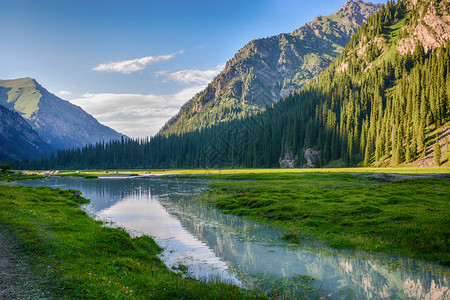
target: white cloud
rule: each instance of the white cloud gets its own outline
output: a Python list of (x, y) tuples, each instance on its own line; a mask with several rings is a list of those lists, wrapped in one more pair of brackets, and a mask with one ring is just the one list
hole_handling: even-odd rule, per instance
[(96, 118), (100, 122), (114, 129), (131, 137), (141, 137), (150, 136), (156, 134), (163, 125), (173, 116), (179, 111), (180, 107), (190, 99), (205, 87), (198, 85), (198, 86), (186, 88), (174, 94), (161, 95), (153, 94), (115, 94), (111, 93), (85, 94), (79, 98), (70, 100), (70, 102), (81, 107)]
[(61, 96), (67, 96), (73, 94), (69, 91), (61, 90), (63, 91), (58, 91), (57, 94)]
[[(178, 72), (160, 71), (155, 73), (155, 77), (160, 77), (167, 81), (175, 81), (185, 84), (187, 87), (176, 93), (163, 95), (159, 94), (127, 94), (99, 93), (95, 94), (87, 93), (76, 99), (69, 100), (74, 104), (80, 106), (89, 113), (93, 115), (98, 121), (114, 129), (131, 137), (140, 137), (151, 136), (157, 133), (162, 126), (172, 117), (177, 114), (181, 106), (206, 87), (206, 86), (216, 75), (222, 71), (225, 65), (223, 64), (211, 69), (205, 70), (194, 69), (177, 71)], [(143, 69), (147, 65), (162, 60), (171, 59), (174, 55), (182, 52), (154, 57), (147, 57), (124, 61), (101, 64), (93, 69), (97, 71), (118, 72), (126, 74)]]
[(142, 70), (148, 65), (161, 61), (169, 60), (173, 58), (176, 54), (180, 54), (184, 52), (183, 50), (173, 54), (169, 54), (157, 56), (150, 56), (128, 60), (124, 60), (115, 62), (102, 63), (92, 69), (92, 70), (96, 71), (107, 72), (116, 72), (125, 74), (129, 74), (138, 71)]
[(221, 64), (215, 67), (214, 69), (202, 70), (193, 69), (183, 70), (171, 73), (165, 71), (161, 71), (156, 73), (157, 76), (167, 76), (167, 80), (171, 80), (179, 82), (185, 84), (200, 84), (205, 85), (212, 81), (216, 75), (220, 73), (223, 69), (225, 65)]

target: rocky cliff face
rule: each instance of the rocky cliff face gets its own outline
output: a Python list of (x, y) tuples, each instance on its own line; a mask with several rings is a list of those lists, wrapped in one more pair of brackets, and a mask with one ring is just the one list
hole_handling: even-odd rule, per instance
[(50, 93), (33, 79), (29, 78), (12, 80), (0, 80), (0, 104), (18, 113), (27, 120), (27, 121), (46, 143), (50, 144), (54, 149), (75, 148), (101, 141), (107, 141), (120, 138), (122, 135), (110, 128), (101, 124), (93, 117), (80, 108)]
[(435, 1), (427, 0), (411, 0), (408, 4), (411, 10), (411, 15), (407, 20), (407, 24), (403, 25), (402, 38), (398, 41), (397, 50), (402, 54), (410, 53), (414, 51), (417, 45), (423, 45), (425, 52), (428, 52), (445, 44), (450, 38), (450, 0)]
[(384, 33), (372, 38), (362, 34), (360, 39), (357, 45), (347, 53), (345, 59), (341, 60), (336, 71), (343, 72), (347, 70), (349, 60), (353, 56), (363, 63), (365, 63), (366, 71), (373, 67), (374, 63), (367, 63), (369, 50), (374, 48), (385, 57), (398, 54), (404, 55), (413, 53), (418, 46), (422, 47), (425, 53), (429, 53), (435, 49), (445, 45), (450, 38), (450, 0), (442, 0), (438, 1), (432, 0), (407, 0), (403, 2), (408, 13), (400, 22), (396, 24), (397, 28), (385, 28)]
[(159, 134), (165, 135), (193, 131), (225, 121), (247, 116), (263, 110), (266, 106), (275, 102), (302, 86), (326, 68), (341, 52), (358, 26), (372, 14), (376, 12), (380, 5), (357, 0), (346, 2), (344, 6), (335, 13), (327, 17), (320, 16), (291, 33), (285, 33), (267, 38), (254, 40), (238, 51), (234, 58), (227, 62), (224, 70), (211, 82), (207, 88), (198, 94), (181, 108), (180, 112), (168, 122), (161, 130)]
[(50, 151), (50, 146), (43, 141), (27, 122), (27, 121), (18, 114), (0, 105), (0, 162), (9, 162), (23, 158), (38, 158)]

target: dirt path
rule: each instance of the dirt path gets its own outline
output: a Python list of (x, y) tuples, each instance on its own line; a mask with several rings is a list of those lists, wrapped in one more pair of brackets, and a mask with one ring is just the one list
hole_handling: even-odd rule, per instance
[(40, 281), (32, 271), (30, 264), (26, 261), (20, 253), (21, 251), (18, 246), (17, 242), (5, 228), (0, 223), (0, 299), (51, 299), (50, 295), (43, 290)]

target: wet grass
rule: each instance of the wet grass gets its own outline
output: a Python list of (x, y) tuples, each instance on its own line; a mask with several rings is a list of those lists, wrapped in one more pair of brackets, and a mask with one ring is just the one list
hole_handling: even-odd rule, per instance
[(89, 201), (82, 198), (73, 198), (74, 192), (46, 187), (18, 187), (0, 186), (0, 225), (17, 237), (24, 252), (32, 263), (37, 274), (42, 278), (46, 287), (51, 291), (54, 298), (85, 299), (206, 299), (254, 298), (252, 291), (244, 291), (235, 286), (222, 283), (206, 284), (196, 280), (184, 277), (167, 269), (157, 256), (162, 249), (149, 237), (131, 238), (124, 230), (105, 227), (91, 218), (78, 206)]
[(356, 249), (374, 252), (383, 252), (406, 257), (418, 258), (450, 265), (449, 243), (450, 245), (450, 178), (432, 178), (410, 179), (388, 182), (368, 177), (357, 177), (343, 173), (263, 173), (207, 176), (218, 181), (213, 182), (203, 200), (215, 203), (216, 207), (227, 213), (239, 215), (258, 221), (282, 227), (291, 231), (282, 238), (298, 243), (302, 243), (302, 235), (312, 235), (325, 241), (334, 248)]

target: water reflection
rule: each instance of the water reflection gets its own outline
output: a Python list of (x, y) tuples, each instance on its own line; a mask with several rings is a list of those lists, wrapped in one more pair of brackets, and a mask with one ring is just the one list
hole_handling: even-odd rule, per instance
[(336, 251), (324, 246), (313, 240), (305, 240), (300, 247), (288, 246), (277, 238), (283, 233), (278, 230), (256, 223), (243, 220), (235, 216), (225, 215), (205, 205), (200, 205), (195, 201), (185, 201), (180, 197), (170, 197), (161, 201), (171, 213), (177, 215), (184, 227), (207, 243), (217, 255), (226, 261), (236, 272), (239, 278), (246, 286), (265, 290), (278, 289), (300, 293), (306, 290), (311, 292), (306, 295), (328, 296), (332, 298), (345, 298), (350, 297), (374, 299), (406, 299), (410, 297), (422, 299), (450, 299), (449, 276), (442, 273), (444, 268), (448, 275), (449, 269), (435, 264), (380, 255), (371, 255), (362, 252)]
[(450, 299), (449, 276), (450, 269), (421, 261), (396, 259), (388, 256), (374, 256), (359, 252), (334, 251), (313, 240), (304, 240), (300, 246), (294, 246), (280, 240), (281, 231), (267, 226), (246, 220), (236, 216), (225, 215), (206, 204), (199, 203), (189, 196), (200, 192), (206, 186), (206, 182), (156, 178), (102, 178), (95, 180), (87, 180), (80, 178), (54, 178), (44, 181), (29, 181), (26, 185), (43, 185), (81, 190), (91, 202), (85, 209), (103, 220), (112, 220), (116, 224), (137, 235), (146, 234), (154, 237), (158, 244), (165, 248), (161, 257), (169, 268), (181, 264), (188, 266), (188, 273), (195, 278), (209, 279), (218, 277), (232, 283), (266, 291), (279, 291), (308, 296), (327, 296), (331, 298), (404, 299)]

